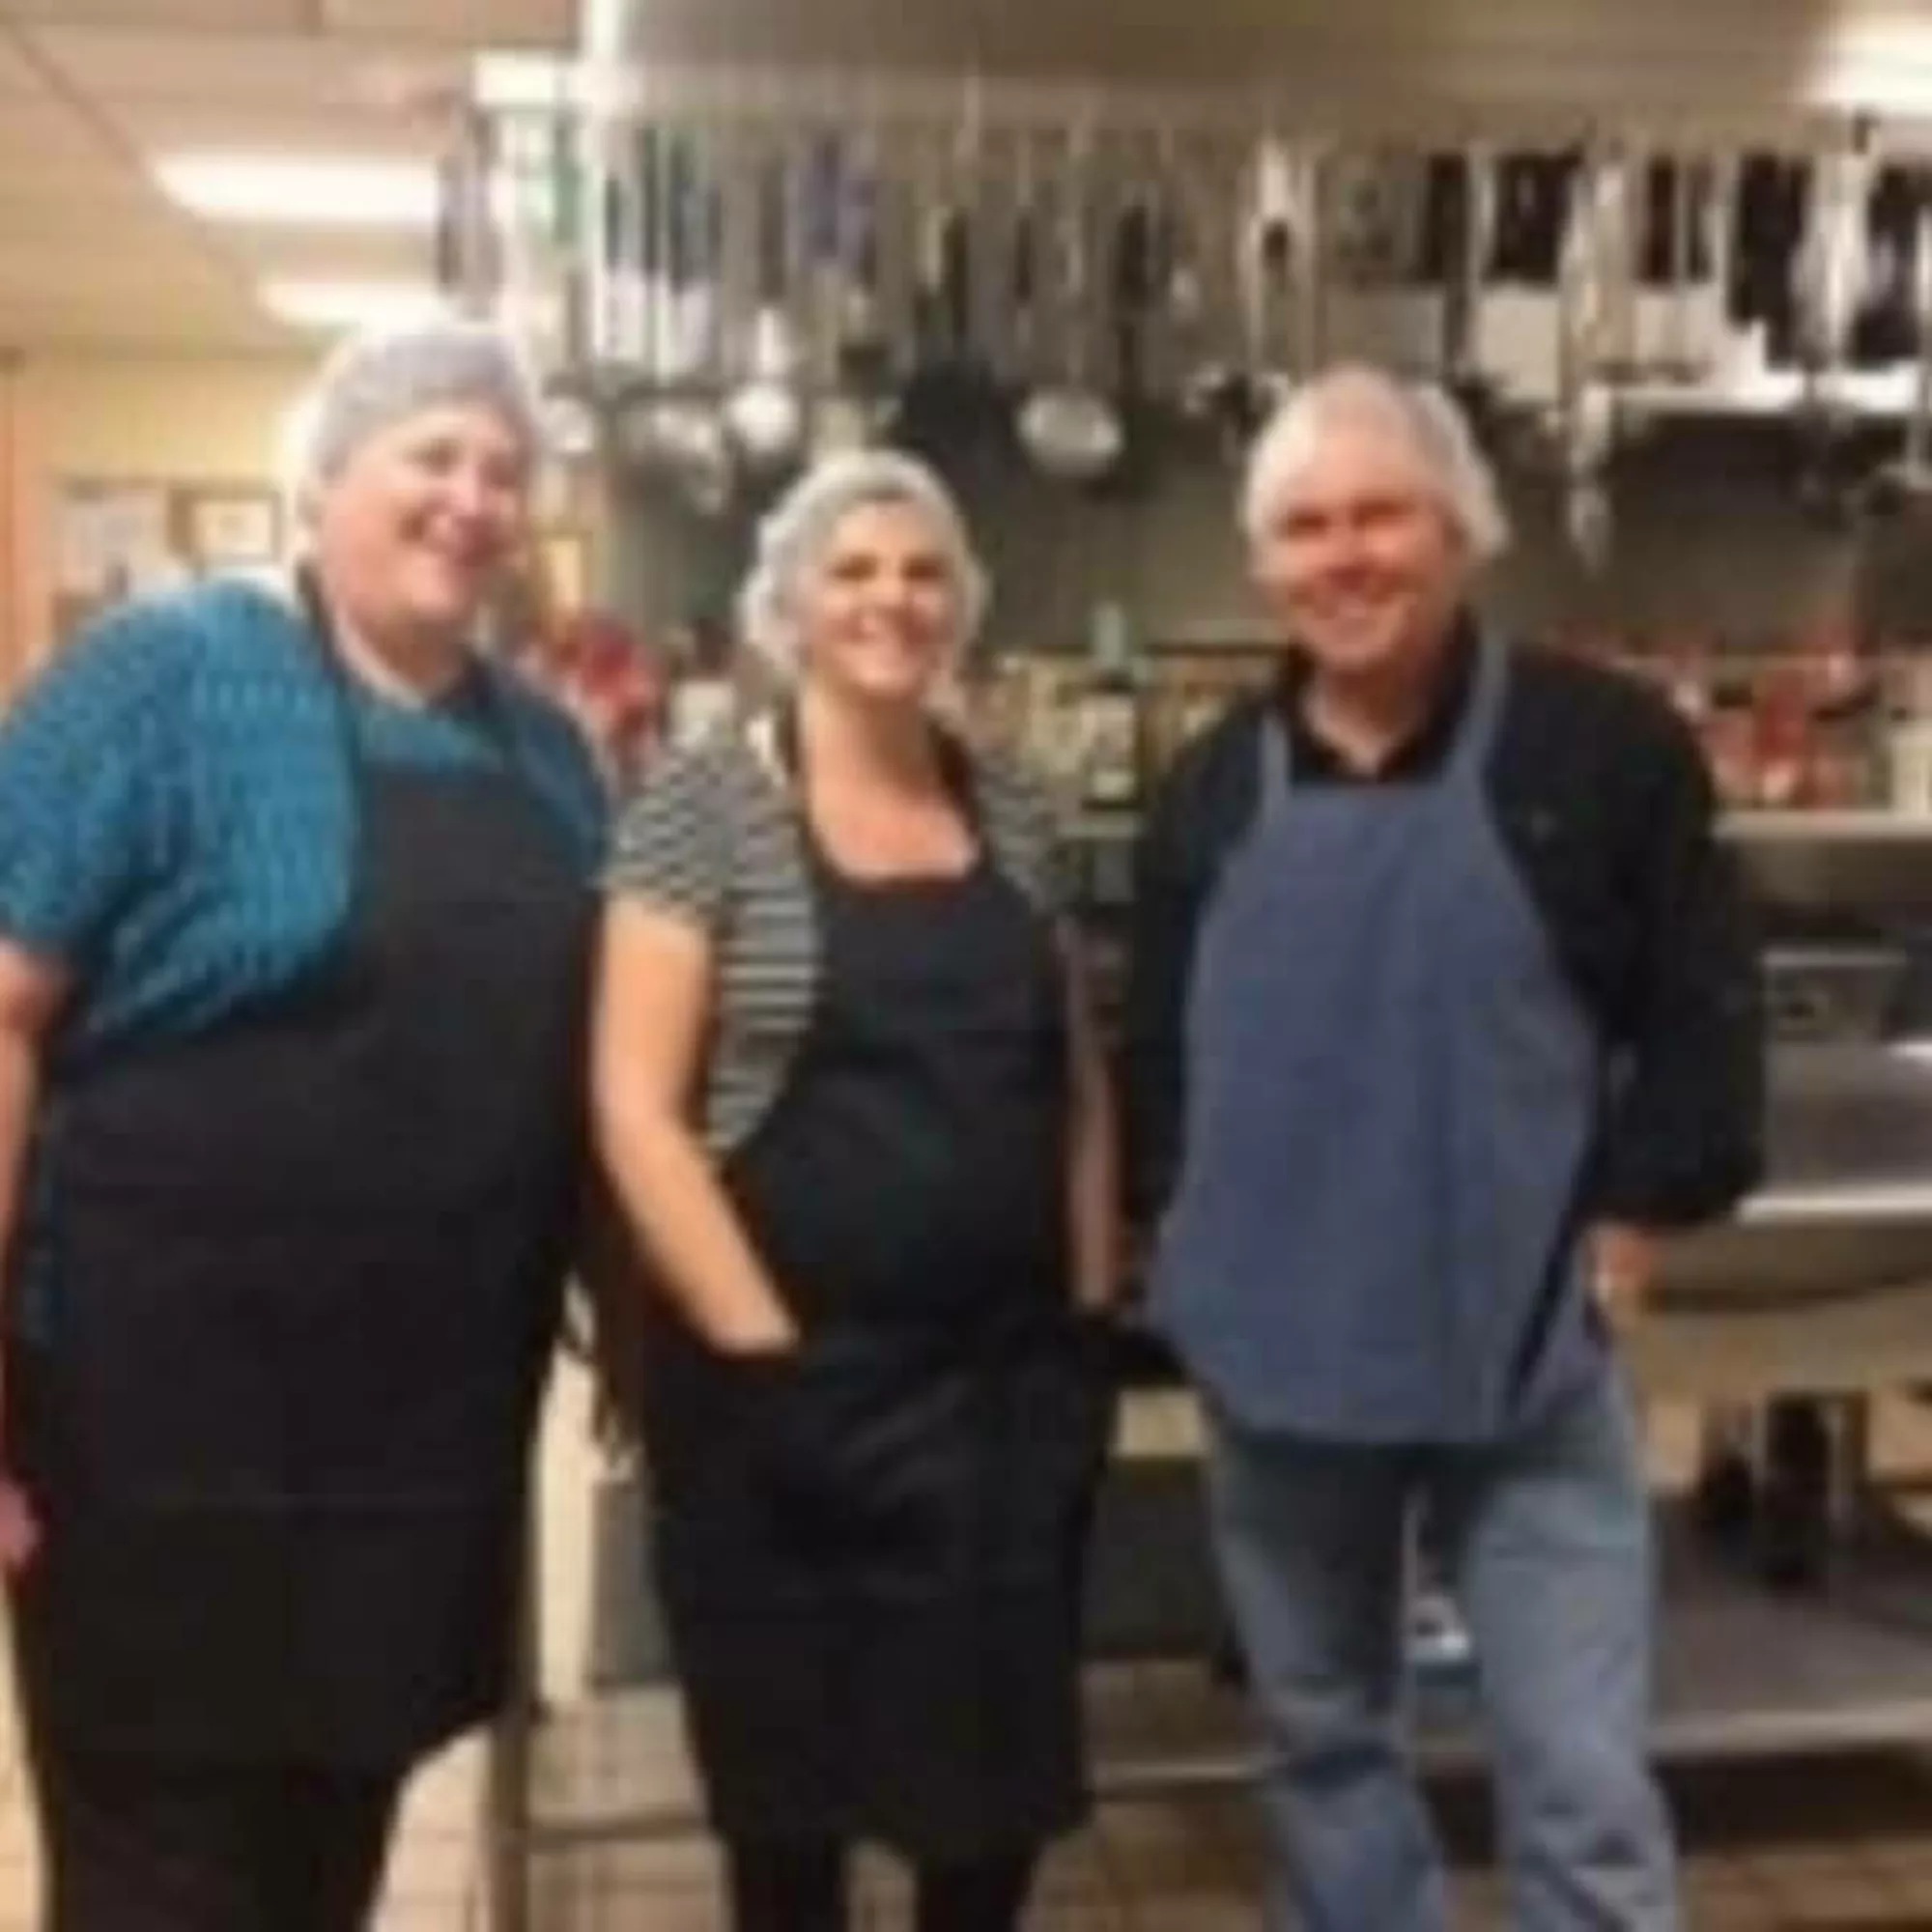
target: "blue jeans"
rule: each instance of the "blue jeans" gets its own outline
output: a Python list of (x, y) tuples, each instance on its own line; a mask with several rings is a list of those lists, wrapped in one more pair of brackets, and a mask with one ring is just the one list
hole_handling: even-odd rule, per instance
[(1449, 1919), (1435, 1837), (1404, 1751), (1402, 1632), (1408, 1520), (1419, 1507), (1474, 1640), (1517, 1932), (1673, 1932), (1678, 1922), (1671, 1827), (1647, 1759), (1654, 1576), (1649, 1511), (1634, 1417), (1622, 1383), (1610, 1372), (1516, 1435), (1484, 1448), (1381, 1449), (1243, 1432), (1217, 1418), (1208, 1459), (1216, 1547), (1267, 1746), (1264, 1802), (1280, 1871), (1269, 1925), (1303, 1932), (1443, 1932)]

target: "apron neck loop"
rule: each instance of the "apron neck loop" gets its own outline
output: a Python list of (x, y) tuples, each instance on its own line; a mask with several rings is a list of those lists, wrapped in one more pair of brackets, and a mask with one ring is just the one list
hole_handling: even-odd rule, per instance
[[(341, 647), (341, 627), (312, 564), (298, 564), (293, 577), (297, 598), (310, 642), (323, 668), (335, 701), (338, 721), (352, 763), (360, 766), (362, 753), (355, 723), (355, 699), (360, 687)], [(527, 754), (513, 725), (508, 704), (489, 668), (473, 664), (464, 677), (480, 697), (474, 716), (506, 762), (520, 770), (527, 770)]]
[[(1470, 652), (1469, 686), (1463, 712), (1442, 769), (1443, 780), (1458, 783), (1479, 781), (1493, 745), (1500, 718), (1507, 672), (1505, 647), (1490, 628), (1474, 619), (1467, 620)], [(1293, 723), (1286, 703), (1269, 710), (1262, 739), (1262, 806), (1264, 812), (1276, 811), (1288, 802), (1293, 776)]]
[[(953, 734), (933, 722), (927, 724), (941, 781), (949, 797), (977, 828), (980, 820), (979, 804), (971, 755)], [(772, 744), (780, 771), (795, 794), (803, 790), (804, 759), (797, 699), (788, 696), (779, 703), (772, 714)]]
[(1479, 623), (1471, 623), (1473, 660), (1470, 674), (1471, 681), (1465, 711), (1457, 732), (1445, 774), (1451, 780), (1462, 783), (1480, 782), (1498, 731), (1507, 678), (1506, 647), (1491, 629)]

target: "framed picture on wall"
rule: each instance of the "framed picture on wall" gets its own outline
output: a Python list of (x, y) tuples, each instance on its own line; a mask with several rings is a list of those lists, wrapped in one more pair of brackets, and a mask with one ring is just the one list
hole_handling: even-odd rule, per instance
[(55, 505), (57, 563), (55, 635), (61, 640), (127, 599), (224, 572), (259, 571), (276, 564), (283, 542), (281, 499), (272, 486), (257, 482), (183, 482), (153, 478), (68, 478), (60, 484)]
[(275, 561), (280, 550), (280, 506), (272, 495), (256, 491), (245, 493), (223, 492), (196, 495), (190, 503), (190, 550), (201, 570), (262, 568)]

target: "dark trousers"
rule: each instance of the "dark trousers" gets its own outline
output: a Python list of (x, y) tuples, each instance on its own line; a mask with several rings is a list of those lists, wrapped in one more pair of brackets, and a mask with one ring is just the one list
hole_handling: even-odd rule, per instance
[(403, 1780), (402, 1774), (288, 1766), (202, 1767), (148, 1758), (71, 1751), (43, 1742), (33, 1751), (45, 1872), (44, 1932), (362, 1932), (374, 1910)]
[[(726, 1846), (732, 1932), (848, 1932), (847, 1850), (842, 1844), (821, 1841), (753, 1843), (741, 1841)], [(1032, 1880), (1037, 1857), (1030, 1849), (959, 1864), (921, 1865), (917, 1873), (917, 1932), (1017, 1932)]]

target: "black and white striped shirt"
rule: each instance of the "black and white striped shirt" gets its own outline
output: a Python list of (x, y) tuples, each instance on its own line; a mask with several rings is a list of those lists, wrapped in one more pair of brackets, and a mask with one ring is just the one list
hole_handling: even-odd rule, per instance
[[(699, 923), (712, 944), (715, 979), (699, 1119), (703, 1140), (715, 1154), (729, 1151), (750, 1134), (779, 1096), (810, 1020), (818, 987), (819, 940), (796, 799), (776, 748), (775, 721), (768, 714), (668, 754), (629, 805), (619, 822), (606, 879), (611, 897), (634, 897)], [(992, 860), (1049, 918), (1059, 916), (1053, 811), (1046, 790), (1008, 758), (964, 753), (973, 805)]]

